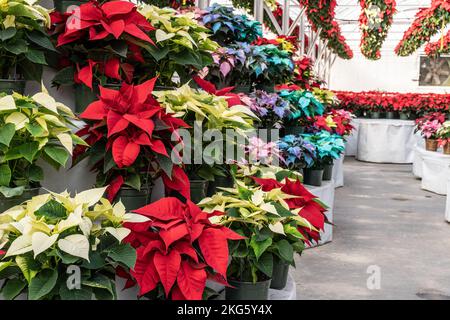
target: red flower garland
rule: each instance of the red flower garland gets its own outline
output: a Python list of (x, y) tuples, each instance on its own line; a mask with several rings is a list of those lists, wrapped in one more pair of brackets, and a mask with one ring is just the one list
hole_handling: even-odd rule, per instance
[(342, 34), (340, 27), (335, 20), (335, 16), (336, 0), (299, 0), (302, 5), (306, 7), (306, 12), (308, 19), (316, 30), (322, 29), (320, 35), (322, 39), (328, 39), (328, 46), (340, 57), (344, 59), (350, 59), (353, 57), (353, 53)]
[[(359, 0), (362, 11), (359, 18), (360, 27), (362, 34), (360, 46), (362, 54), (369, 59), (376, 60), (381, 57), (380, 50), (383, 43), (386, 37), (393, 20), (393, 16), (396, 11), (396, 4), (395, 0)], [(371, 21), (371, 19), (368, 15), (372, 7), (378, 8), (381, 10), (378, 14), (374, 12), (376, 14), (375, 21)]]
[(449, 30), (446, 35), (442, 37), (437, 41), (428, 43), (425, 48), (425, 53), (429, 56), (438, 56), (442, 54), (450, 53), (450, 30)]
[(449, 23), (450, 19), (450, 2), (447, 0), (433, 0), (431, 7), (422, 9), (416, 14), (416, 18), (408, 30), (405, 32), (403, 37), (395, 49), (396, 54), (400, 56), (406, 56), (410, 55), (418, 49), (422, 44), (429, 42), (430, 38), (437, 33)]

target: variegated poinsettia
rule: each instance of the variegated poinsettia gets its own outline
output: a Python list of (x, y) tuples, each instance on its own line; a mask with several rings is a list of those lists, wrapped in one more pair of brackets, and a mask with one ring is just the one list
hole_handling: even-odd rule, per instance
[(0, 94), (0, 193), (7, 197), (20, 195), (27, 188), (39, 187), (39, 182), (43, 180), (43, 170), (35, 163), (40, 159), (52, 165), (58, 169), (66, 163), (73, 150), (74, 145), (86, 145), (84, 141), (71, 132), (72, 122), (77, 119), (69, 108), (63, 104), (58, 102), (45, 91), (29, 97), (15, 93), (11, 95)]
[(304, 248), (304, 243), (309, 243), (310, 239), (319, 240), (319, 232), (323, 227), (325, 220), (324, 214), (325, 208), (316, 198), (305, 189), (298, 178), (292, 180), (283, 174), (286, 178), (284, 182), (269, 178), (260, 178), (249, 176), (245, 179), (236, 179), (236, 188), (221, 188), (223, 191), (201, 201), (199, 205), (206, 212), (225, 212), (225, 215), (212, 217), (210, 221), (225, 225), (247, 239), (235, 242), (230, 248), (232, 259), (231, 264), (228, 269), (228, 277), (235, 280), (255, 282), (270, 278), (273, 270), (273, 265), (277, 259), (294, 266), (294, 252), (300, 253)]
[[(84, 191), (72, 197), (69, 193), (50, 193), (37, 196), (0, 214), (0, 279), (4, 279), (5, 283), (0, 292), (7, 299), (13, 299), (22, 292), (28, 292), (28, 299), (89, 299), (94, 295), (99, 299), (114, 299), (116, 295), (114, 282), (115, 268), (120, 267), (133, 268), (136, 260), (136, 251), (129, 245), (121, 242), (131, 231), (122, 225), (127, 222), (139, 223), (150, 220), (138, 214), (126, 213), (125, 208), (121, 202), (112, 205), (103, 195), (106, 188), (99, 188)], [(72, 289), (68, 288), (69, 268), (79, 269), (81, 287)]]

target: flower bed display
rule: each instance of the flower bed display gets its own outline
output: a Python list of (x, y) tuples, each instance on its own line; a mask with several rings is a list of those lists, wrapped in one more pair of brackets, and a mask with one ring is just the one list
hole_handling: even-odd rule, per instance
[(400, 56), (406, 56), (410, 55), (420, 48), (425, 43), (429, 42), (430, 38), (441, 30), (443, 30), (450, 20), (450, 3), (446, 0), (433, 0), (430, 7), (421, 9), (416, 15), (416, 18), (408, 30), (406, 30), (402, 39), (398, 44), (395, 49), (396, 54)]
[(426, 45), (425, 49), (425, 53), (429, 56), (438, 56), (442, 54), (446, 54), (450, 53), (450, 29), (445, 36), (440, 37), (440, 39), (435, 42), (431, 42)]
[(336, 95), (339, 101), (336, 106), (360, 115), (366, 111), (396, 111), (418, 115), (424, 114), (430, 112), (439, 111), (444, 112), (449, 109), (450, 101), (450, 96), (447, 94), (423, 93), (406, 93), (384, 92), (375, 91), (361, 92), (351, 92), (337, 91)]
[(360, 47), (363, 55), (369, 59), (376, 60), (381, 57), (380, 50), (393, 20), (393, 16), (396, 11), (396, 0), (360, 0), (359, 2), (362, 10), (359, 19), (360, 28), (362, 32)]

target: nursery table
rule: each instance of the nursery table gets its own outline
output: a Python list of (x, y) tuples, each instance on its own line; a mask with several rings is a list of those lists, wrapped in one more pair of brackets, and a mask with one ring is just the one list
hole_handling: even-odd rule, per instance
[[(324, 181), (320, 187), (306, 185), (305, 187), (313, 194), (318, 197), (325, 204), (329, 207), (325, 214), (330, 222), (334, 221), (333, 220), (333, 213), (335, 190), (335, 184), (333, 180), (329, 181)], [(321, 239), (318, 244), (321, 245), (332, 241), (332, 225), (325, 224), (324, 231), (321, 232)]]
[(351, 123), (354, 127), (354, 129), (350, 135), (346, 138), (346, 141), (345, 146), (346, 144), (345, 155), (348, 156), (356, 156), (357, 152), (357, 148), (358, 136), (360, 120), (361, 119), (357, 118), (351, 121)]
[(334, 160), (334, 163), (332, 175), (332, 179), (333, 179), (335, 184), (335, 188), (344, 186), (344, 174), (343, 163), (345, 156), (344, 154), (341, 154), (341, 157), (338, 159)]
[(422, 144), (417, 144), (414, 150), (414, 157), (413, 162), (412, 169), (414, 176), (418, 178), (422, 178), (423, 157), (427, 156), (436, 157), (449, 157), (443, 154), (442, 155), (442, 151), (441, 147), (437, 152), (429, 151), (427, 151), (424, 147), (424, 143), (420, 143)]
[(449, 198), (450, 192), (450, 179), (448, 179), (447, 182), (447, 192), (446, 203), (445, 220), (450, 223), (450, 196)]
[(357, 160), (379, 163), (412, 163), (414, 156), (413, 152), (416, 141), (414, 134), (414, 129), (415, 125), (414, 121), (408, 120), (374, 119), (360, 119), (357, 148)]
[(447, 195), (447, 185), (448, 179), (450, 175), (450, 155), (445, 155), (439, 152), (428, 152), (422, 156), (422, 177), (421, 188), (428, 191), (443, 195)]

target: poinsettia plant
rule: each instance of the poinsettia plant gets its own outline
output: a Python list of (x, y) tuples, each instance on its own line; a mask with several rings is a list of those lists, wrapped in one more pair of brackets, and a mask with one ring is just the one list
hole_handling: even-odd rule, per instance
[(262, 90), (255, 90), (248, 96), (250, 97), (249, 104), (250, 109), (257, 115), (260, 120), (260, 124), (261, 128), (268, 128), (266, 129), (276, 128), (278, 129), (283, 127), (283, 120), (289, 116), (292, 111), (291, 105), (288, 101), (281, 98), (278, 94), (274, 93), (268, 93)]
[(445, 121), (438, 130), (436, 136), (437, 134), (438, 142), (439, 146), (443, 146), (441, 147), (448, 145), (450, 142), (450, 121)]
[(285, 160), (286, 167), (291, 170), (296, 170), (298, 171), (306, 167), (311, 167), (317, 159), (317, 153), (315, 145), (305, 140), (300, 136), (292, 135), (288, 135), (281, 138), (278, 142), (278, 147), (282, 155)]
[(89, 105), (80, 117), (90, 123), (77, 134), (85, 138), (92, 148), (79, 147), (74, 154), (76, 163), (88, 156), (96, 174), (98, 186), (109, 185), (107, 192), (109, 200), (113, 200), (122, 186), (126, 185), (137, 190), (150, 188), (155, 177), (162, 176), (165, 180), (167, 188), (173, 187), (187, 197), (190, 197), (187, 179), (184, 173), (179, 166), (174, 166), (170, 159), (173, 149), (171, 138), (172, 133), (180, 127), (188, 127), (183, 121), (168, 114), (153, 97), (152, 93), (156, 78), (139, 85), (129, 85), (124, 83), (120, 90), (116, 90), (100, 87), (100, 95), (98, 100)]
[(148, 5), (144, 5), (139, 8), (139, 12), (157, 29), (151, 32), (151, 36), (156, 40), (156, 48), (148, 47), (149, 50), (143, 54), (144, 60), (138, 68), (147, 70), (148, 76), (158, 76), (158, 83), (165, 86), (170, 86), (177, 85), (177, 82), (183, 84), (187, 82), (193, 74), (195, 74), (213, 62), (212, 53), (218, 49), (218, 44), (210, 39), (210, 30), (199, 24), (195, 18), (193, 12), (180, 13), (170, 8), (165, 8), (161, 9), (157, 7)]
[(309, 241), (311, 235), (318, 240), (319, 231), (325, 222), (323, 206), (317, 202), (313, 202), (314, 197), (302, 186), (298, 179), (294, 182), (288, 179), (284, 183), (271, 179), (264, 179), (253, 177), (252, 182), (248, 180), (237, 180), (237, 188), (221, 188), (224, 190), (198, 203), (205, 211), (212, 212), (219, 210), (225, 210), (225, 215), (215, 217), (215, 221), (230, 228), (246, 238), (233, 243), (230, 249), (232, 259), (228, 271), (228, 277), (234, 280), (252, 282), (262, 281), (272, 277), (274, 258), (295, 266), (294, 253), (301, 253), (304, 248), (304, 243)]
[(183, 155), (186, 165), (186, 170), (191, 178), (200, 178), (213, 181), (215, 176), (224, 174), (220, 166), (226, 162), (223, 152), (213, 150), (209, 153), (203, 153), (202, 157), (205, 161), (201, 164), (195, 164), (194, 161), (188, 161), (195, 158), (195, 150), (204, 150), (206, 141), (198, 139), (195, 131), (203, 132), (203, 130), (214, 130), (221, 135), (221, 140), (225, 141), (224, 133), (226, 129), (233, 129), (239, 136), (246, 137), (245, 131), (253, 129), (253, 123), (256, 117), (252, 111), (241, 104), (229, 106), (227, 100), (227, 96), (219, 96), (200, 89), (193, 89), (187, 84), (176, 90), (159, 91), (154, 93), (162, 107), (170, 114), (185, 121), (190, 127), (188, 131), (188, 136), (182, 136), (184, 142)]
[(55, 49), (47, 34), (47, 30), (50, 26), (50, 19), (48, 10), (37, 4), (38, 0), (3, 0), (0, 6), (0, 78), (5, 79), (21, 79), (34, 80), (40, 82), (42, 77), (42, 66), (47, 64), (45, 53), (50, 50), (54, 51)]
[(333, 164), (333, 160), (339, 158), (345, 149), (345, 145), (342, 136), (336, 134), (332, 134), (327, 131), (323, 130), (315, 133), (306, 134), (302, 134), (303, 138), (315, 146), (317, 154), (317, 158), (311, 167), (314, 168), (322, 168), (326, 165)]
[(234, 9), (229, 7), (223, 6), (216, 3), (207, 9), (201, 19), (202, 23), (213, 32), (213, 40), (217, 41), (221, 46), (225, 46), (239, 42), (243, 42), (250, 43), (262, 36), (262, 30), (261, 23), (255, 20), (251, 20), (245, 15), (234, 13)]
[[(66, 192), (60, 194), (52, 193), (36, 196), (23, 204), (12, 208), (0, 214), (0, 279), (5, 280), (0, 292), (5, 299), (15, 299), (20, 293), (26, 293), (29, 300), (89, 300), (94, 296), (98, 299), (116, 299), (115, 278), (115, 267), (134, 268), (136, 259), (136, 252), (129, 244), (121, 242), (131, 231), (122, 225), (127, 222), (137, 223), (148, 221), (146, 217), (135, 214), (126, 213), (124, 206), (120, 202), (112, 206), (108, 200), (102, 198), (105, 188), (84, 191), (72, 197)], [(74, 271), (78, 269), (80, 278), (78, 285), (70, 278)]]
[(74, 145), (87, 145), (84, 141), (71, 132), (72, 123), (76, 118), (68, 107), (61, 103), (57, 102), (46, 92), (40, 92), (31, 97), (21, 95), (17, 93), (9, 95), (0, 92), (0, 193), (5, 197), (11, 197), (21, 195), (27, 189), (39, 187), (41, 182), (44, 178), (43, 170), (37, 163), (38, 159), (44, 161), (58, 169), (66, 163), (72, 153)]
[(282, 90), (279, 94), (281, 98), (282, 98), (289, 102), (292, 107), (293, 111), (291, 112), (286, 120), (287, 123), (292, 124), (297, 123), (299, 119), (307, 117), (313, 117), (316, 115), (322, 115), (325, 109), (322, 103), (316, 98), (312, 92), (305, 90)]
[(137, 12), (137, 6), (131, 2), (118, 0), (114, 1), (109, 1), (103, 3), (93, 0), (82, 4), (71, 12), (66, 13), (52, 12), (52, 34), (60, 53), (57, 66), (60, 70), (53, 80), (54, 85), (82, 84), (94, 90), (97, 84), (119, 84), (124, 80), (130, 83), (146, 74), (138, 73), (143, 70), (135, 67), (139, 64), (144, 62), (142, 51), (148, 51), (153, 54), (157, 50), (149, 34), (154, 28), (141, 13)]
[(207, 297), (208, 291), (206, 287), (207, 279), (227, 285), (227, 269), (229, 257), (228, 240), (239, 240), (244, 238), (224, 226), (212, 223), (210, 219), (223, 212), (206, 213), (189, 200), (185, 204), (176, 198), (171, 197), (162, 199), (135, 211), (151, 220), (143, 223), (129, 223), (125, 225), (133, 231), (125, 240), (137, 250), (137, 261), (135, 267), (131, 271), (132, 278), (128, 280), (128, 286), (133, 285), (135, 280), (139, 287), (139, 295), (159, 299), (186, 300), (200, 300)]
[(441, 36), (437, 41), (428, 43), (425, 48), (425, 53), (429, 56), (434, 56), (432, 57), (438, 56), (442, 54), (446, 54), (450, 53), (450, 29), (446, 34)]

